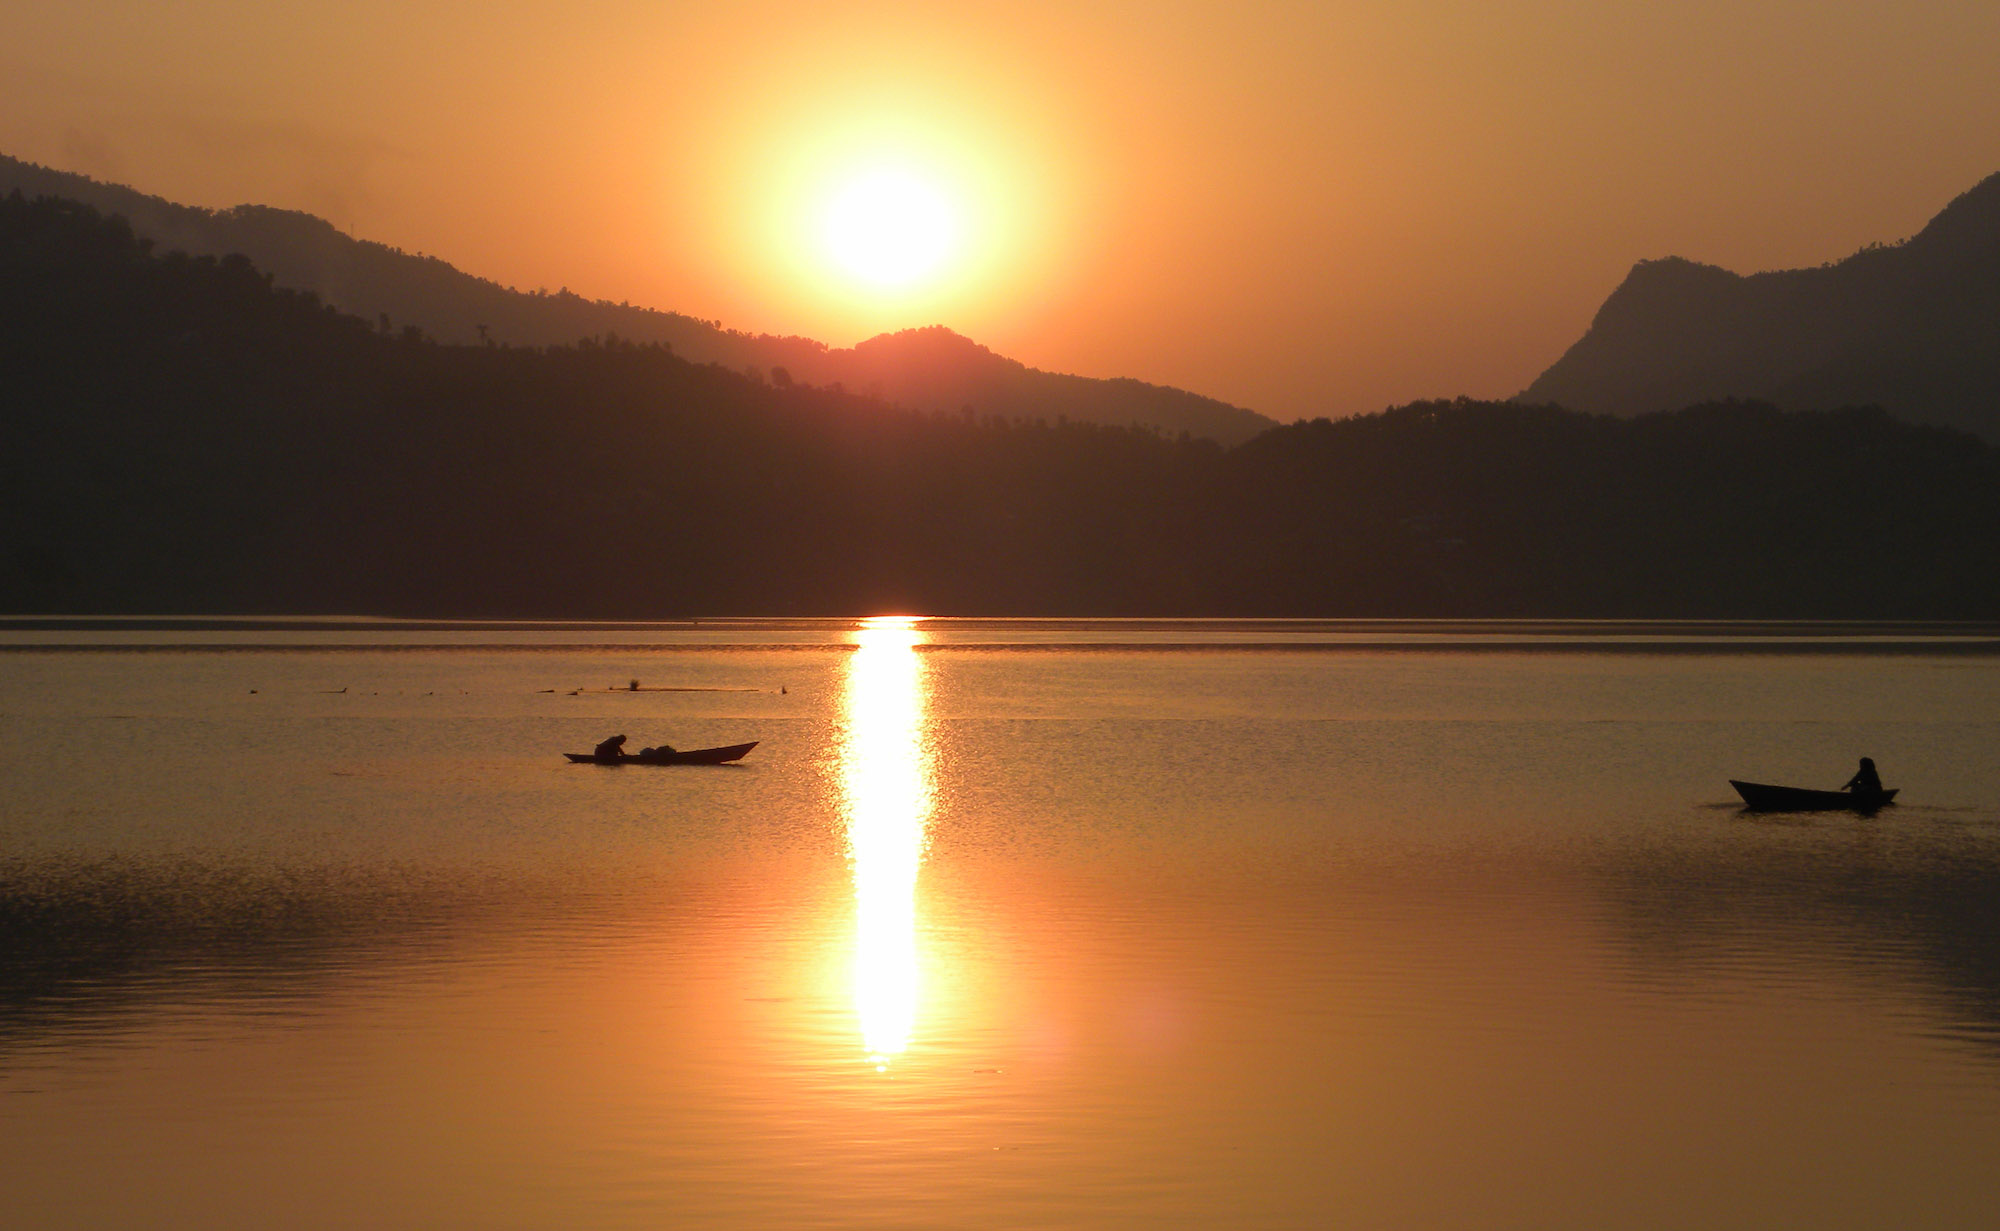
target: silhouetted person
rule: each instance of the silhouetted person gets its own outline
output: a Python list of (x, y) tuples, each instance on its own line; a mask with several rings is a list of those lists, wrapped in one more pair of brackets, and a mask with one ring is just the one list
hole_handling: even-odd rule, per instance
[(600, 743), (594, 750), (594, 757), (600, 761), (616, 761), (622, 759), (623, 753), (622, 749), (627, 737), (623, 734), (618, 734)]
[(1857, 772), (1842, 788), (1860, 795), (1879, 794), (1883, 788), (1874, 763), (1871, 758), (1861, 757)]

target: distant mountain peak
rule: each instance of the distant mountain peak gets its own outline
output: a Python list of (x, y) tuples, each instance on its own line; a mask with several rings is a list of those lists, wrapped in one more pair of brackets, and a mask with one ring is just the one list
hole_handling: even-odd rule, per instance
[(780, 369), (794, 382), (842, 385), (917, 409), (976, 412), (1008, 418), (1059, 418), (1205, 436), (1233, 446), (1277, 425), (1271, 419), (1215, 399), (1131, 380), (1090, 378), (1042, 372), (1007, 359), (939, 324), (884, 334), (843, 351), (806, 338), (750, 334), (682, 314), (582, 298), (567, 291), (525, 293), (461, 272), (442, 260), (351, 237), (314, 215), (257, 204), (212, 212), (0, 156), (0, 191), (74, 199), (128, 219), (135, 232), (165, 249), (217, 256), (240, 251), (284, 287), (313, 291), (333, 306), (368, 320), (411, 326), (448, 343), (547, 346), (615, 333), (631, 342), (665, 344), (681, 357), (767, 378)]
[(1907, 419), (1959, 427), (2000, 440), (2000, 174), (1954, 199), (1914, 237), (1902, 243), (1872, 245), (1843, 260), (1823, 267), (1742, 275), (1678, 257), (1639, 261), (1601, 306), (1586, 333), (1517, 398), (1597, 413), (1633, 415), (1726, 398), (1758, 399), (1796, 410), (1875, 404)]
[(857, 343), (852, 349), (857, 355), (869, 355), (938, 358), (1001, 358), (989, 349), (941, 324), (935, 324), (879, 334)]
[(1711, 285), (1735, 281), (1740, 275), (1721, 267), (1671, 255), (1663, 258), (1643, 259), (1635, 263), (1628, 275), (1628, 281), (1641, 281), (1685, 285)]
[(1741, 276), (1718, 266), (1699, 263), (1676, 256), (1638, 261), (1601, 307), (1593, 321), (1592, 330), (1643, 327), (1664, 313), (1698, 310), (1727, 295), (1741, 280)]
[(1969, 252), (1990, 253), (2000, 246), (2000, 173), (1995, 173), (1956, 198), (1941, 210), (1908, 244), (1950, 248)]

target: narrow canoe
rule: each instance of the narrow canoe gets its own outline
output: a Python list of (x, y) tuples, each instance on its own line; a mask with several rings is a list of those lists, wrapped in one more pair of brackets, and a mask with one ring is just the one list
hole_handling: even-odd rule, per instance
[(1729, 780), (1751, 811), (1824, 811), (1845, 810), (1871, 812), (1892, 802), (1898, 791), (1889, 789), (1868, 793), (1807, 789)]
[(570, 762), (608, 765), (639, 764), (644, 765), (715, 765), (737, 761), (751, 751), (760, 740), (742, 744), (706, 749), (684, 750), (648, 756), (625, 754), (616, 759), (600, 759), (594, 754), (564, 753)]

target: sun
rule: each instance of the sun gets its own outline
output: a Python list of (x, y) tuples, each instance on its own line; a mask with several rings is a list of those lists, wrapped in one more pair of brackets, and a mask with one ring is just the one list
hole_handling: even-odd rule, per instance
[(904, 167), (866, 169), (836, 183), (824, 208), (822, 237), (826, 256), (845, 276), (877, 290), (908, 290), (935, 280), (947, 271), (963, 243), (962, 211), (937, 181)]
[(843, 344), (883, 332), (945, 322), (971, 327), (1020, 313), (1039, 288), (1068, 270), (1053, 251), (1058, 239), (1067, 245), (1070, 228), (1054, 226), (1044, 147), (974, 118), (959, 121), (933, 99), (895, 107), (822, 105), (818, 113), (783, 108), (770, 114), (768, 131), (747, 132), (729, 146), (728, 173), (715, 181), (716, 244), (702, 251), (719, 277), (727, 273), (762, 312), (785, 320), (780, 332), (825, 337)]

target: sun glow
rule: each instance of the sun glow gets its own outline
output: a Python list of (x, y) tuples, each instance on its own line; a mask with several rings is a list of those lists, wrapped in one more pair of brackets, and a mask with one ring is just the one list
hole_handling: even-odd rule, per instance
[[(798, 60), (775, 58), (760, 88), (742, 90), (726, 124), (689, 134), (685, 162), (703, 170), (675, 187), (689, 225), (699, 227), (708, 239), (688, 253), (688, 276), (727, 285), (729, 311), (769, 332), (814, 337), (840, 348), (883, 332), (941, 323), (981, 339), (1004, 337), (1072, 275), (1074, 250), (1073, 168), (1059, 139), (1062, 117), (1020, 105), (1017, 79), (926, 78), (891, 72), (858, 82), (853, 65), (884, 51), (837, 41), (844, 54), (831, 60), (822, 41)], [(925, 62), (920, 48), (888, 57), (904, 67)]]
[(853, 987), (862, 1040), (871, 1062), (880, 1070), (907, 1049), (916, 1019), (919, 977), (916, 937), (916, 887), (933, 802), (924, 738), (925, 669), (915, 647), (924, 640), (911, 618), (882, 617), (863, 621), (847, 676), (840, 767), (850, 866), (857, 901)]
[(907, 287), (937, 276), (955, 255), (963, 237), (960, 212), (936, 183), (906, 169), (881, 167), (854, 176), (835, 189), (826, 207), (823, 236), (826, 251), (835, 266), (854, 278), (877, 288)]

